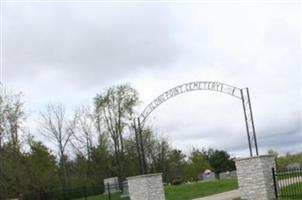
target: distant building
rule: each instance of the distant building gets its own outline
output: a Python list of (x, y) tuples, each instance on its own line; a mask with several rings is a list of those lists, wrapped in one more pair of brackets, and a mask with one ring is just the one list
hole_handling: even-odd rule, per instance
[(286, 166), (286, 170), (290, 171), (295, 170), (301, 170), (301, 167), (300, 163), (299, 163), (295, 162), (297, 163), (292, 163)]
[(232, 178), (236, 179), (237, 178), (237, 174), (235, 170), (233, 171), (229, 172), (231, 171), (223, 172), (219, 173), (219, 179), (228, 179)]
[(121, 192), (119, 185), (118, 178), (116, 177), (112, 177), (110, 178), (104, 179), (105, 194), (108, 194), (109, 192), (113, 194), (114, 193)]
[(209, 181), (216, 180), (216, 178), (215, 173), (208, 169), (206, 169), (204, 173), (202, 175), (202, 180), (205, 181)]
[(123, 192), (121, 196), (122, 198), (127, 197), (129, 197), (129, 192), (128, 181), (126, 181), (128, 180), (124, 181), (122, 187), (123, 187), (122, 192)]

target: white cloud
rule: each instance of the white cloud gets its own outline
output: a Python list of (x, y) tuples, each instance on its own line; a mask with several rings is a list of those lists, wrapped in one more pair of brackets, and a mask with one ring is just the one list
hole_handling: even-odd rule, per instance
[[(300, 10), (296, 4), (269, 4), (252, 6), (232, 4), (169, 4), (171, 5), (105, 6), (90, 7), (50, 6), (39, 7), (31, 6), (6, 8), (5, 23), (6, 59), (4, 73), (6, 84), (24, 91), (30, 109), (37, 110), (50, 101), (62, 101), (72, 108), (77, 105), (90, 102), (94, 95), (107, 85), (128, 82), (138, 89), (143, 101), (141, 108), (164, 91), (184, 82), (209, 80), (223, 82), (240, 87), (250, 87), (256, 128), (262, 153), (271, 147), (282, 152), (300, 150), (302, 133), (301, 123), (302, 119), (301, 99), (301, 49)], [(169, 137), (174, 146), (187, 151), (193, 146), (200, 147), (212, 147), (230, 150), (234, 155), (248, 155), (245, 129), (241, 102), (228, 96), (211, 92), (200, 91), (179, 96), (162, 105), (150, 116), (152, 122), (159, 132)]]

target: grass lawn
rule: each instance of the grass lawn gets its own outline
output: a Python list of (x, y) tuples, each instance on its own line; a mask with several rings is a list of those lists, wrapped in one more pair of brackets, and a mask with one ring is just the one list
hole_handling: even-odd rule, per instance
[[(178, 185), (174, 186), (167, 186), (164, 188), (165, 192), (166, 200), (190, 200), (194, 198), (202, 197), (210, 195), (227, 191), (233, 190), (238, 188), (238, 184), (236, 179), (228, 179), (224, 180), (220, 180), (208, 182), (199, 182), (195, 183)], [(86, 199), (89, 200), (109, 200), (108, 196), (102, 195), (98, 195), (96, 196), (92, 196)], [(121, 200), (123, 199), (121, 197), (120, 199), (120, 194), (115, 194), (114, 196), (113, 194), (111, 200)], [(80, 198), (82, 199), (76, 199), (79, 200), (84, 200), (84, 198)], [(127, 199), (124, 198), (123, 200)]]
[[(295, 183), (297, 184), (293, 184), (286, 187), (281, 188), (281, 192), (282, 196), (283, 196), (285, 197), (280, 199), (302, 199), (302, 183)], [(286, 196), (288, 195), (293, 196), (293, 197), (287, 198)], [(294, 196), (293, 195), (294, 193)]]
[[(106, 195), (94, 195), (96, 196), (91, 196), (86, 199), (88, 200), (109, 200), (109, 197)], [(127, 200), (129, 199), (119, 197), (121, 196), (121, 193), (115, 193), (117, 194), (112, 194), (111, 196), (111, 200)], [(79, 199), (75, 199), (78, 200), (85, 200), (85, 198), (81, 198)]]
[(238, 184), (236, 179), (226, 179), (224, 180), (220, 180), (208, 182), (200, 182), (175, 186), (166, 186), (165, 188), (165, 192), (166, 200), (189, 200), (195, 198), (207, 196), (214, 194), (223, 192), (233, 190), (238, 188)]
[[(281, 190), (282, 197), (279, 197), (278, 200), (301, 200), (302, 198), (302, 183), (296, 183), (298, 184), (293, 184), (283, 188)], [(286, 195), (293, 196), (291, 197), (286, 197)], [(235, 198), (237, 199), (233, 199), (236, 200), (240, 200), (240, 198)], [(294, 193), (294, 197), (293, 195)]]
[(277, 178), (278, 180), (287, 179), (293, 177), (301, 177), (302, 173), (302, 172), (298, 171), (290, 171), (286, 172), (277, 172)]

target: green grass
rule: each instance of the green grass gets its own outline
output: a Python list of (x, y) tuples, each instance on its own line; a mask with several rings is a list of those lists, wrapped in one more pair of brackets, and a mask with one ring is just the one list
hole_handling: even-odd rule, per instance
[[(286, 196), (285, 197), (281, 199), (302, 199), (302, 183), (295, 183), (297, 184), (293, 184), (286, 187), (281, 188), (281, 192), (282, 196)], [(289, 197), (291, 198), (286, 197), (287, 195), (292, 196), (294, 194), (295, 196), (293, 197)]]
[[(212, 195), (214, 194), (223, 192), (233, 190), (238, 188), (238, 184), (236, 179), (224, 179), (226, 180), (221, 180), (206, 182), (196, 182), (188, 184), (185, 184), (173, 186), (167, 186), (164, 188), (165, 192), (166, 200), (190, 200), (194, 198), (202, 197)], [(86, 199), (89, 200), (109, 200), (108, 196), (104, 195), (95, 195), (97, 196), (92, 196)], [(121, 193), (113, 195), (112, 196), (111, 200), (122, 200), (120, 197)], [(82, 199), (76, 199), (79, 200), (84, 200), (84, 198), (80, 198)], [(125, 197), (123, 200), (126, 200)]]
[[(302, 183), (296, 183), (298, 184), (293, 184), (283, 188), (281, 190), (282, 197), (279, 197), (278, 200), (301, 200), (302, 198)], [(291, 196), (291, 195), (295, 194), (296, 194), (296, 196), (290, 197), (284, 197), (287, 195)], [(232, 199), (235, 200), (242, 200), (239, 198), (234, 198), (236, 199)]]
[[(91, 196), (86, 199), (88, 200), (109, 200), (109, 199), (108, 195), (94, 195), (96, 196)], [(127, 198), (123, 198), (119, 197), (121, 196), (121, 193), (115, 193), (117, 194), (112, 194), (111, 196), (111, 200), (128, 200)], [(85, 198), (78, 198), (80, 199), (75, 199), (78, 200), (85, 200)]]
[(186, 184), (175, 186), (166, 186), (165, 188), (165, 192), (166, 200), (187, 200), (200, 197), (208, 196), (214, 194), (223, 192), (233, 190), (238, 188), (238, 185), (237, 180), (233, 179), (226, 179), (224, 180), (220, 180), (208, 182), (199, 182), (190, 184)]
[(287, 172), (278, 172), (277, 175), (277, 179), (279, 180), (286, 179), (294, 177), (301, 177), (302, 175), (302, 173), (299, 171), (289, 171)]

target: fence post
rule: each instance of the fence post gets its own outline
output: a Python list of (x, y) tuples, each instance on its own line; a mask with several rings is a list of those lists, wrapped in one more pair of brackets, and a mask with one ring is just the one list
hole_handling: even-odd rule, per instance
[(65, 187), (63, 187), (63, 200), (66, 200)]
[(107, 183), (107, 189), (108, 195), (108, 199), (111, 200), (110, 187), (109, 183)]
[(274, 185), (275, 195), (276, 199), (278, 199), (278, 192), (277, 188), (279, 188), (277, 186), (276, 173), (274, 168), (272, 168), (273, 181)]
[(87, 188), (88, 187), (84, 186), (84, 192), (85, 200), (87, 200)]

